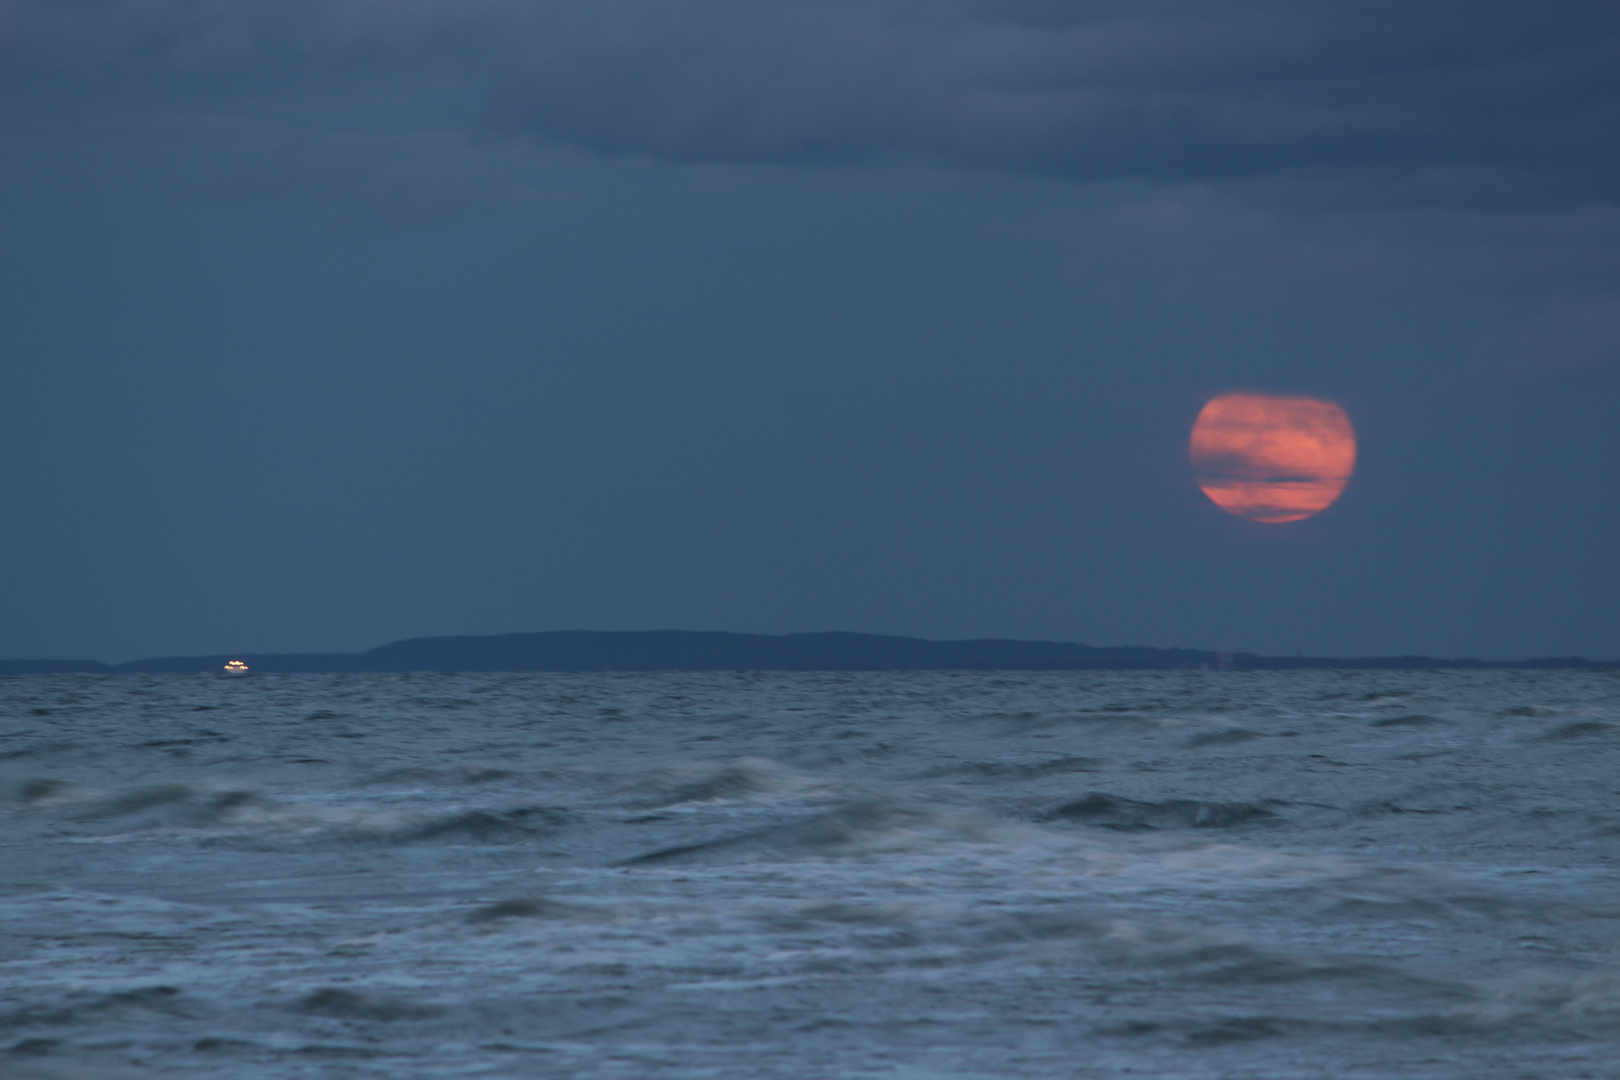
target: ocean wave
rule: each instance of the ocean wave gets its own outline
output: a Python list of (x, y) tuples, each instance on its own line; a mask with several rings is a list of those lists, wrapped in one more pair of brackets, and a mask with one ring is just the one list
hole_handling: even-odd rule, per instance
[(1080, 1071), (1217, 1080), (1233, 1076), (1607, 1076), (1620, 1052), (1615, 948), (1620, 822), (1613, 797), (1620, 682), (1591, 672), (1054, 673), (528, 675), (25, 678), (0, 685), (0, 748), (0, 815), (0, 1075), (233, 1077), (445, 1080), (466, 1075), (811, 1080), (888, 1075), (1056, 1080)]
[(1230, 802), (1174, 799), (1155, 802), (1130, 799), (1098, 792), (1093, 792), (1053, 807), (1037, 815), (1038, 820), (1076, 822), (1107, 829), (1127, 831), (1157, 829), (1221, 829), (1245, 826), (1282, 824), (1276, 808), (1287, 804), (1275, 799)]
[(960, 813), (879, 801), (852, 803), (809, 817), (748, 832), (656, 850), (625, 861), (628, 866), (760, 858), (781, 859), (873, 856), (986, 838), (987, 822)]
[(361, 836), (369, 835), (397, 844), (432, 842), (461, 843), (509, 843), (553, 837), (576, 820), (568, 811), (549, 806), (506, 806), (467, 809), (436, 815), (374, 831), (363, 829), (355, 830)]
[(746, 757), (715, 762), (695, 763), (637, 778), (626, 789), (636, 795), (635, 804), (649, 808), (753, 797), (803, 789), (810, 783), (769, 759)]

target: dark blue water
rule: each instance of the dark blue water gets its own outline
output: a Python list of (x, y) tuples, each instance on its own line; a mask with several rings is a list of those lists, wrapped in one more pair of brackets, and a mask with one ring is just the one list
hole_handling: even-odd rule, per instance
[(761, 1078), (1272, 1077), (1614, 1077), (1620, 1056), (1620, 676), (1602, 672), (978, 673), (58, 677), (0, 678), (0, 1077)]

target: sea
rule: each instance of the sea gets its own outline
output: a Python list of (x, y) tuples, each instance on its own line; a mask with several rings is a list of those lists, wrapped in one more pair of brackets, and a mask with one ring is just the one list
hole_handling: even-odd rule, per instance
[(0, 678), (0, 1076), (9, 1080), (578, 1078), (582, 1080), (1214, 1078), (1463, 1080), (1617, 1078), (1620, 1065), (1620, 672), (1290, 671), (205, 675), (55, 675)]

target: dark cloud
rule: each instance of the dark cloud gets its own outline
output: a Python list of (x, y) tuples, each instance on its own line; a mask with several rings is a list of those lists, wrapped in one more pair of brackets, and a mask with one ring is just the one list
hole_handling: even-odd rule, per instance
[[(1615, 190), (1619, 7), (1592, 3), (907, 0), (0, 0), (0, 312), (8, 350), (0, 377), (0, 656), (128, 656), (358, 648), (417, 634), (673, 626), (769, 632), (837, 628), (938, 637), (1004, 636), (1319, 654), (1616, 655), (1615, 504), (1620, 340), (1620, 198)], [(1331, 398), (1353, 416), (1364, 452), (1355, 479), (1323, 518), (1262, 535), (1210, 504), (1189, 472), (1186, 431), (1209, 396), (1236, 387)]]
[(609, 155), (633, 154), (685, 161), (836, 163), (899, 158), (1092, 181), (1119, 179), (1234, 184), (1259, 201), (1546, 208), (1620, 197), (1620, 7), (1611, 3), (1431, 2), (1055, 2), (1051, 0), (606, 0), (590, 3), (511, 0), (15, 0), (3, 5), (5, 85), (12, 122), (47, 107), (91, 115), (126, 108), (278, 108), (316, 126), (389, 116), (534, 137)]

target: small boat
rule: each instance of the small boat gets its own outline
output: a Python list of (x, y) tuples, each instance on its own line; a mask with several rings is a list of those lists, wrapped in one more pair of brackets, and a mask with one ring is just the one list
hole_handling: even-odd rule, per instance
[(232, 659), (225, 664), (223, 670), (225, 675), (244, 675), (250, 672), (249, 666), (243, 661), (239, 659)]

